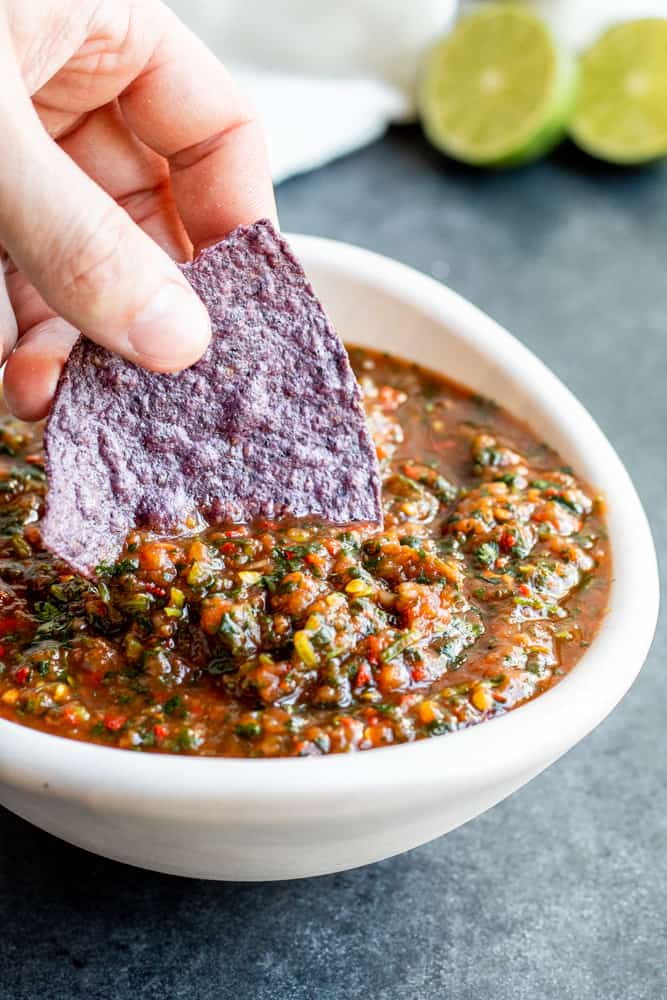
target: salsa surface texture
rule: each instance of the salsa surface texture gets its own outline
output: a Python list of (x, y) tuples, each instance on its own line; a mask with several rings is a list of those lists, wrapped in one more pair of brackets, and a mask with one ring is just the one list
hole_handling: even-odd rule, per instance
[(349, 348), (383, 472), (384, 530), (331, 527), (315, 523), (191, 526), (191, 534), (171, 539), (138, 530), (128, 536), (122, 557), (113, 565), (101, 565), (95, 580), (81, 578), (41, 548), (39, 523), (46, 487), (39, 428), (2, 417), (0, 443), (0, 717), (61, 736), (135, 750), (248, 757), (299, 756), (367, 749), (455, 731), (504, 713), (550, 688), (569, 671), (595, 636), (607, 604), (611, 568), (602, 501), (566, 467), (558, 455), (498, 406), (418, 366), (371, 351)]

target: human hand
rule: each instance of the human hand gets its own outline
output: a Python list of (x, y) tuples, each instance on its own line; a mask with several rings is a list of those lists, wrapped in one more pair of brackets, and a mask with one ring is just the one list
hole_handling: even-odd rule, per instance
[(218, 240), (237, 225), (276, 215), (263, 137), (251, 111), (214, 55), (158, 0), (0, 0), (0, 243), (9, 254), (4, 284), (0, 270), (0, 333), (5, 367), (4, 388), (9, 408), (23, 419), (38, 419), (47, 412), (60, 372), (79, 332), (144, 367), (163, 372), (177, 371), (197, 361), (206, 347), (211, 333), (207, 313), (175, 264)]

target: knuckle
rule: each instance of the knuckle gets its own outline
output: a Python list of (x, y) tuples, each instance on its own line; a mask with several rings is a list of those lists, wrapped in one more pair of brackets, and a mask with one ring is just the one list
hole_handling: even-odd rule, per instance
[(171, 155), (169, 161), (172, 173), (188, 170), (206, 160), (218, 155), (223, 148), (229, 143), (231, 137), (242, 132), (249, 132), (258, 128), (258, 121), (249, 110), (247, 114), (239, 114), (235, 119), (213, 134)]

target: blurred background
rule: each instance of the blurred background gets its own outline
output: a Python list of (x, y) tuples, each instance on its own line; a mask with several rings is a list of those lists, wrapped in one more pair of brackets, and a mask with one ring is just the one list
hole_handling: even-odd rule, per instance
[[(277, 181), (324, 163), (381, 135), (389, 122), (404, 122), (416, 119), (416, 83), (423, 54), (453, 24), (455, 17), (490, 5), (482, 0), (461, 3), (456, 0), (257, 0), (168, 0), (174, 11), (214, 49), (242, 83), (262, 115), (269, 142), (274, 177)], [(608, 26), (626, 18), (667, 17), (666, 0), (530, 0), (525, 4), (543, 18), (561, 41), (577, 50), (585, 48)]]

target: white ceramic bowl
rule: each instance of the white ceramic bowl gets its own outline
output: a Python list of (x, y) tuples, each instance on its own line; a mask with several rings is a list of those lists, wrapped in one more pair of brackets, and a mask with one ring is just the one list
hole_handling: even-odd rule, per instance
[(292, 241), (344, 339), (390, 351), (439, 370), (503, 404), (555, 446), (575, 469), (607, 496), (615, 575), (610, 608), (599, 635), (573, 671), (557, 687), (506, 716), (457, 733), (390, 748), (319, 758), (259, 760), (203, 759), (134, 753), (71, 741), (0, 721), (0, 799), (7, 808), (61, 838), (110, 858), (161, 871), (215, 879), (282, 879), (343, 870), (394, 855), (450, 831), (505, 797), (540, 772), (594, 728), (625, 694), (643, 663), (653, 635), (658, 609), (658, 579), (654, 548), (643, 509), (624, 467), (597, 425), (571, 394), (530, 352), (481, 312), (444, 286), (397, 263), (341, 243), (296, 236)]

